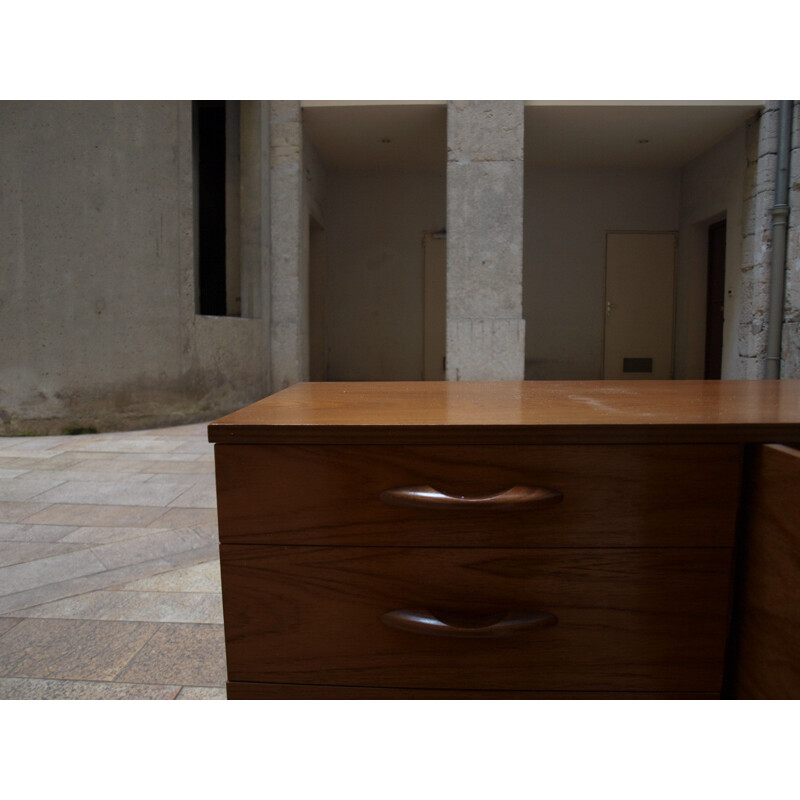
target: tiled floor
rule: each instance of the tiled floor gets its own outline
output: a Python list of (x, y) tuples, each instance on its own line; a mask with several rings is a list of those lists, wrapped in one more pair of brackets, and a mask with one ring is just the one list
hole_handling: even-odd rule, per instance
[(204, 424), (167, 429), (94, 435), (0, 438), (0, 699), (224, 699), (225, 668), (212, 452)]

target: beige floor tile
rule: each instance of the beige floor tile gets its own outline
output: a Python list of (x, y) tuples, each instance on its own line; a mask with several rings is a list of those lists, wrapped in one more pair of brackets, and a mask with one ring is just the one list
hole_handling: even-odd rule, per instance
[[(49, 542), (12, 542), (0, 541), (0, 568), (8, 566), (72, 552), (81, 549), (86, 549), (87, 545), (75, 543)], [(0, 594), (4, 594), (2, 585), (0, 585)]]
[(212, 687), (193, 687), (185, 686), (180, 691), (175, 699), (178, 700), (227, 700), (226, 688), (222, 687), (218, 688)]
[(119, 506), (152, 506), (165, 507), (169, 505), (185, 492), (185, 488), (170, 484), (146, 484), (128, 481), (115, 482), (67, 481), (55, 487), (37, 493), (37, 501), (54, 503), (114, 505)]
[(42, 525), (22, 523), (0, 523), (0, 541), (33, 542), (56, 542), (77, 530), (76, 526), (48, 525)]
[[(177, 700), (182, 688), (178, 686), (170, 686), (116, 683), (95, 681), (6, 678), (0, 680), (0, 700)], [(225, 699), (214, 697), (181, 698), (182, 699)]]
[[(30, 500), (65, 482), (60, 479), (53, 479), (47, 476), (31, 475), (29, 472), (26, 476), (5, 480), (0, 480), (0, 501), (23, 502)], [(42, 499), (35, 502), (51, 502)]]
[(117, 588), (124, 590), (137, 591), (172, 592), (220, 592), (221, 588), (219, 560), (215, 559), (210, 561), (148, 577), (124, 584)]
[(48, 504), (35, 502), (6, 502), (0, 501), (0, 522), (16, 522), (25, 521), (27, 517), (48, 508)]
[(204, 525), (215, 525), (217, 522), (217, 514), (216, 509), (208, 508), (184, 508), (176, 507), (168, 510), (155, 519), (151, 524), (152, 527), (173, 528), (183, 528), (194, 527)]
[(41, 524), (61, 524), (65, 525), (106, 527), (111, 526), (125, 526), (129, 527), (148, 526), (165, 513), (164, 509), (153, 506), (72, 504), (53, 504), (25, 518), (25, 522)]
[(122, 682), (166, 684), (179, 684), (187, 686), (223, 686), (226, 680), (224, 637), (223, 625), (181, 624), (163, 624), (135, 657), (117, 679)]
[(62, 619), (83, 619), (154, 622), (223, 624), (221, 595), (216, 593), (184, 592), (159, 592), (111, 590), (99, 590), (90, 593), (53, 602), (15, 612), (17, 616), (31, 618)]
[[(65, 580), (55, 583), (0, 597), (0, 615), (11, 616), (24, 609), (35, 607), (50, 602), (76, 596), (170, 570), (175, 568), (177, 556), (171, 556), (169, 561), (165, 559), (156, 559), (111, 570), (103, 571), (90, 575)], [(198, 551), (180, 555), (184, 562), (180, 566), (208, 559), (209, 555), (201, 547)]]
[(179, 529), (177, 530), (161, 530), (150, 535), (93, 547), (92, 551), (102, 563), (106, 569), (112, 569), (157, 558), (161, 558), (177, 553), (194, 550), (204, 545), (203, 540), (190, 529)]
[(30, 470), (22, 468), (4, 468), (0, 467), (0, 482), (6, 479), (11, 479), (30, 472)]
[(170, 503), (171, 507), (203, 508), (216, 509), (217, 505), (216, 489), (215, 486), (196, 486), (186, 490)]
[(76, 466), (72, 469), (56, 469), (45, 471), (36, 471), (41, 475), (52, 476), (63, 481), (92, 482), (143, 483), (149, 480), (151, 476), (145, 473), (129, 472), (105, 472), (92, 470), (93, 463), (81, 465), (82, 469)]
[[(4, 618), (0, 618), (0, 636), (12, 628), (21, 621), (19, 618), (10, 618), (6, 617)], [(2, 646), (0, 643), (0, 647)]]
[[(90, 620), (67, 620), (25, 619), (3, 636), (0, 651), (0, 677), (46, 678), (113, 681), (142, 649), (159, 628), (158, 624), (143, 622), (114, 622)], [(135, 683), (162, 683), (159, 681), (133, 681)], [(194, 685), (196, 681), (184, 681), (181, 685), (190, 683)]]
[(86, 526), (73, 529), (60, 541), (93, 544), (104, 544), (127, 540), (152, 535), (157, 532), (168, 530), (164, 528), (132, 527), (121, 526), (101, 527)]
[(84, 576), (104, 571), (106, 567), (90, 549), (83, 549), (77, 551), (43, 558), (0, 568), (0, 595), (10, 595), (49, 584), (57, 583), (66, 579)]

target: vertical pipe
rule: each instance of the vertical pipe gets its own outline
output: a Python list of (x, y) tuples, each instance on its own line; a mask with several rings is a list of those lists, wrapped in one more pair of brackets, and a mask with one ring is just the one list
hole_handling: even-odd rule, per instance
[(793, 101), (780, 101), (779, 109), (778, 154), (775, 199), (775, 204), (772, 209), (772, 256), (765, 379), (780, 379), (781, 346), (785, 292), (786, 249), (789, 208), (788, 202), (789, 166)]

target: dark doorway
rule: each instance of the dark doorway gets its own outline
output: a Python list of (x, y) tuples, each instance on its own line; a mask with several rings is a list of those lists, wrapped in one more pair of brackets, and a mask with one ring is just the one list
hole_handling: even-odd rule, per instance
[(726, 220), (710, 225), (708, 231), (708, 263), (705, 352), (705, 379), (719, 380), (721, 376), (724, 312), (725, 286)]
[(196, 148), (198, 219), (197, 245), (198, 249), (199, 313), (203, 315), (226, 315), (226, 113), (226, 102), (213, 101), (194, 101), (193, 106), (194, 143)]

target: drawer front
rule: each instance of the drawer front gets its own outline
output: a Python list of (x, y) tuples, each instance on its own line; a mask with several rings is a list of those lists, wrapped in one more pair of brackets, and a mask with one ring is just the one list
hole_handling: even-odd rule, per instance
[(732, 546), (739, 497), (742, 449), (734, 445), (441, 446), (321, 445), (215, 445), (220, 541), (230, 543), (387, 545), (394, 546), (580, 546)]
[[(545, 548), (541, 549), (302, 547), (223, 545), (220, 552), (229, 681), (405, 688), (566, 692), (720, 692), (726, 636), (731, 551), (724, 548), (581, 549)], [(421, 610), (447, 623), (447, 630), (427, 622), (402, 627)], [(537, 623), (552, 614), (556, 624)], [(486, 636), (499, 631), (510, 635)]]
[(227, 699), (232, 700), (457, 700), (652, 700), (657, 699), (680, 700), (714, 700), (720, 698), (717, 694), (684, 692), (674, 693), (630, 692), (537, 692), (515, 691), (487, 691), (412, 689), (394, 689), (287, 684), (247, 683), (228, 682), (227, 687)]

